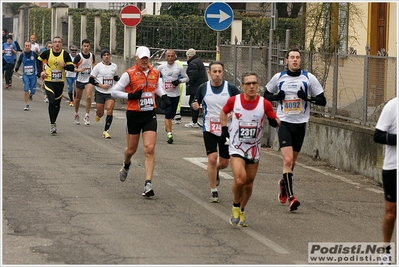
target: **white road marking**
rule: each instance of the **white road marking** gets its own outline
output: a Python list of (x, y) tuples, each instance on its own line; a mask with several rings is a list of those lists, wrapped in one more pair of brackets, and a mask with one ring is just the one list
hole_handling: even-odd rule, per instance
[[(236, 226), (249, 235), (260, 242), (276, 252), (280, 254), (287, 254), (291, 253), (289, 252), (282, 247), (275, 243), (269, 239), (263, 236), (259, 233), (249, 228), (244, 227)], [(201, 206), (220, 218), (228, 223), (230, 216), (211, 206), (211, 204), (207, 203), (196, 197), (188, 191), (186, 190), (177, 190), (181, 193)], [(233, 227), (235, 226), (230, 226)]]
[[(183, 158), (183, 159), (188, 161), (206, 170), (207, 170), (207, 165), (208, 159), (205, 157), (198, 157), (196, 158)], [(221, 171), (219, 172), (219, 176), (224, 178), (227, 179), (233, 180), (235, 178), (230, 175)]]

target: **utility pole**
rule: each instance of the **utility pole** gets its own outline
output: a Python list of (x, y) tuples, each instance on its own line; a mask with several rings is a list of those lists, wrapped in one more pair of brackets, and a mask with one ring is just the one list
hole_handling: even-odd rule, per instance
[(274, 32), (276, 28), (277, 24), (277, 15), (276, 4), (274, 1), (271, 6), (271, 16), (270, 21), (269, 40), (269, 44), (268, 63), (268, 81), (271, 79), (272, 75), (271, 76), (272, 66), (272, 47), (274, 35)]

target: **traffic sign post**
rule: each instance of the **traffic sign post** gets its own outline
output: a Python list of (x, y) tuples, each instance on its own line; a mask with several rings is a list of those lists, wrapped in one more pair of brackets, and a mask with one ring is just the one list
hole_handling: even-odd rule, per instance
[(227, 29), (231, 25), (234, 18), (234, 14), (232, 8), (228, 4), (221, 2), (214, 2), (207, 7), (205, 11), (204, 18), (207, 26), (213, 30), (217, 31), (217, 37), (216, 56), (216, 60), (220, 60), (220, 47), (219, 49), (220, 31)]
[(128, 56), (128, 65), (130, 68), (131, 64), (131, 49), (132, 43), (131, 45), (132, 37), (132, 28), (136, 26), (141, 22), (142, 17), (141, 10), (136, 6), (132, 5), (128, 5), (124, 7), (123, 7), (120, 12), (120, 19), (123, 24), (127, 27), (129, 28), (129, 38), (128, 36), (129, 41), (128, 45), (129, 49)]

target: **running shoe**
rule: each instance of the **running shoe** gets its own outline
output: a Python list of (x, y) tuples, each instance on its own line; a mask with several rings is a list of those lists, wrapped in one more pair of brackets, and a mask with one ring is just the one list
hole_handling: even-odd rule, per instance
[(110, 134), (109, 135), (108, 131), (103, 131), (102, 136), (103, 138), (107, 139), (111, 139), (112, 138)]
[(70, 101), (69, 105), (70, 107), (74, 107), (74, 101)]
[(56, 134), (57, 132), (56, 124), (51, 124), (50, 129), (50, 133), (52, 134)]
[(202, 129), (203, 125), (199, 122), (197, 122), (197, 126), (201, 127)]
[(181, 119), (177, 120), (178, 119), (173, 119), (172, 122), (172, 124), (181, 124), (182, 120), (181, 122)]
[(29, 100), (32, 101), (33, 101), (33, 96), (31, 92), (31, 90), (27, 91), (29, 92)]
[(220, 183), (219, 170), (217, 170), (216, 182), (216, 186), (219, 186)]
[(238, 225), (242, 227), (247, 227), (248, 225), (245, 220), (245, 212), (240, 210), (239, 216), (240, 220)]
[(96, 114), (95, 117), (95, 121), (98, 122), (99, 122), (101, 118)]
[(388, 246), (384, 248), (384, 252), (381, 254), (380, 255), (380, 259), (381, 259), (379, 264), (382, 265), (391, 265), (392, 257), (391, 253), (390, 255), (391, 247), (392, 246)]
[(49, 103), (49, 101), (47, 97), (45, 97), (44, 100), (45, 103)]
[(87, 126), (91, 125), (90, 124), (89, 116), (87, 114), (84, 119), (84, 124)]
[(119, 175), (120, 181), (124, 182), (126, 180), (128, 173), (129, 170), (124, 168), (125, 167), (122, 167), (119, 172)]
[(216, 190), (214, 193), (213, 191), (209, 200), (209, 202), (214, 203), (219, 203), (218, 193)]
[(232, 212), (230, 220), (230, 224), (234, 225), (234, 227), (235, 225), (236, 227), (240, 220), (240, 207), (234, 207), (234, 205), (232, 208)]
[(379, 263), (379, 265), (391, 265), (392, 255), (387, 253), (384, 253), (380, 255), (380, 259), (381, 259)]
[(75, 123), (76, 125), (80, 125), (80, 116), (77, 114), (75, 114)]
[(198, 128), (199, 127), (197, 123), (189, 122), (191, 123), (185, 124), (185, 127), (190, 128)]
[(300, 203), (296, 197), (292, 196), (289, 199), (289, 203), (290, 211), (294, 211), (297, 210), (297, 209), (300, 205)]
[(172, 134), (168, 134), (167, 139), (168, 137), (167, 142), (168, 144), (172, 144), (173, 142), (173, 135)]
[(29, 105), (28, 104), (24, 107), (24, 111), (29, 111)]
[(145, 184), (144, 189), (144, 193), (143, 191), (142, 196), (149, 197), (153, 196), (155, 195), (153, 190), (152, 187), (152, 183), (149, 183), (149, 182)]
[(278, 183), (279, 185), (280, 193), (278, 195), (278, 199), (281, 204), (285, 204), (287, 200), (287, 195), (285, 185), (283, 179), (280, 179)]

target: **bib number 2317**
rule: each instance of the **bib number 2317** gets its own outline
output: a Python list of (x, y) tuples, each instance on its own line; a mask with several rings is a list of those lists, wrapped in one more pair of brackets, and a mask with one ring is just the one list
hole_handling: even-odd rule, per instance
[(257, 131), (258, 127), (258, 123), (256, 122), (252, 122), (240, 121), (239, 124), (239, 141), (241, 142), (248, 143), (252, 143), (256, 141)]

